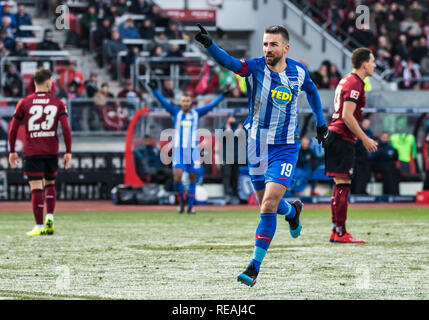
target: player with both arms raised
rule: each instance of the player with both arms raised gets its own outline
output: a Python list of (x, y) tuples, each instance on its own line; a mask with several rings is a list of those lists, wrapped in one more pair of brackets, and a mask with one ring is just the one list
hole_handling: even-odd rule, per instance
[(197, 174), (200, 168), (200, 158), (198, 146), (198, 129), (199, 119), (216, 107), (225, 97), (230, 92), (228, 87), (214, 100), (210, 103), (200, 108), (192, 108), (192, 99), (188, 94), (183, 94), (180, 99), (179, 107), (173, 105), (166, 100), (157, 89), (157, 84), (155, 80), (151, 80), (148, 84), (153, 94), (161, 104), (172, 116), (175, 130), (173, 139), (172, 152), (173, 157), (172, 162), (174, 184), (173, 187), (179, 198), (179, 207), (178, 211), (181, 215), (185, 209), (185, 198), (184, 187), (182, 182), (183, 172), (189, 173), (189, 185), (187, 191), (187, 205), (188, 203), (187, 213), (192, 215), (196, 213), (193, 207), (195, 200)]
[(290, 49), (288, 32), (283, 26), (271, 26), (266, 29), (263, 38), (263, 48), (264, 56), (254, 59), (240, 60), (232, 57), (214, 43), (207, 32), (202, 26), (198, 25), (201, 31), (196, 34), (195, 39), (204, 45), (210, 55), (220, 64), (226, 68), (246, 78), (248, 97), (249, 116), (243, 126), (249, 131), (247, 151), (250, 176), (254, 187), (260, 208), (260, 221), (256, 231), (254, 252), (253, 258), (244, 272), (238, 275), (237, 280), (249, 286), (253, 286), (259, 273), (260, 267), (276, 230), (277, 220), (277, 214), (283, 215), (289, 224), (291, 236), (295, 238), (299, 236), (301, 231), (300, 215), (302, 208), (302, 204), (299, 200), (289, 203), (283, 199), (286, 189), (294, 185), (293, 177), (300, 147), (297, 113), (297, 100), (300, 91), (305, 91), (316, 120), (317, 136), (319, 143), (324, 141), (328, 130), (323, 116), (321, 102), (317, 89), (304, 65), (285, 56)]
[[(35, 86), (35, 92), (20, 100), (17, 105), (10, 125), (9, 138), (10, 149), (9, 160), (11, 167), (16, 168), (19, 157), (15, 150), (15, 143), (20, 124), (23, 120), (25, 124), (24, 159), (24, 175), (28, 178), (31, 191), (32, 205), (36, 224), (32, 230), (27, 233), (28, 236), (49, 235), (54, 234), (54, 213), (56, 201), (55, 179), (57, 175), (59, 146), (57, 132), (59, 121), (62, 128), (66, 150), (63, 160), (66, 169), (68, 169), (71, 159), (71, 147), (72, 143), (71, 130), (69, 125), (66, 107), (64, 102), (49, 92), (52, 86), (52, 71), (44, 69), (35, 72), (34, 80)], [(47, 212), (45, 224), (43, 223), (44, 207), (44, 197), (45, 195)]]

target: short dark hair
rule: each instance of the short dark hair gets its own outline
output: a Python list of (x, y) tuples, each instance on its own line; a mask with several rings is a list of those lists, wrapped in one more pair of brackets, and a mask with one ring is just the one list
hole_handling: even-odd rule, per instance
[(369, 62), (372, 52), (369, 48), (363, 47), (362, 47), (354, 50), (353, 50), (351, 59), (353, 68), (358, 69), (360, 68), (363, 62)]
[(289, 42), (289, 34), (288, 30), (284, 27), (280, 25), (272, 25), (274, 26), (270, 26), (265, 29), (265, 33), (272, 34), (281, 34), (284, 39), (288, 42)]
[(46, 69), (42, 69), (38, 71), (37, 71), (34, 76), (34, 82), (39, 85), (41, 85), (51, 78), (52, 77), (52, 73), (50, 70)]

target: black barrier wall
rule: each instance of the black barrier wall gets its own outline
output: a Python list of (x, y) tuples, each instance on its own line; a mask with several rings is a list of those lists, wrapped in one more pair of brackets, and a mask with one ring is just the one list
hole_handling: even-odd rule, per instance
[[(59, 165), (60, 167), (56, 181), (57, 195), (58, 200), (111, 200), (111, 189), (115, 186), (123, 183), (124, 161), (124, 157), (122, 152), (74, 152), (71, 166), (67, 171), (63, 167), (62, 160), (63, 154), (59, 154)], [(28, 181), (23, 175), (22, 164), (22, 160), (17, 169), (11, 168), (8, 163), (8, 153), (3, 153), (0, 153), (0, 171), (6, 172), (6, 196), (3, 200), (30, 200), (31, 196)]]

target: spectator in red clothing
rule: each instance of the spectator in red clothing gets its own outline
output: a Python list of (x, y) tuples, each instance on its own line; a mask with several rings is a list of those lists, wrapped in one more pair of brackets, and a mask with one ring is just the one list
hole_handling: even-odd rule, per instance
[(85, 80), (83, 74), (79, 71), (77, 70), (76, 65), (76, 61), (72, 60), (73, 61), (70, 61), (68, 69), (62, 73), (58, 81), (58, 87), (61, 89), (67, 90), (68, 85), (73, 81), (77, 82), (78, 87), (76, 92), (82, 96), (85, 90), (85, 86), (84, 84)]
[(109, 90), (108, 83), (102, 83), (101, 88), (99, 92), (95, 93), (94, 98), (94, 102), (98, 109), (101, 121), (104, 129), (109, 130), (123, 130), (128, 120), (128, 117), (125, 110), (117, 105), (114, 101), (109, 101), (105, 100), (114, 98), (113, 94)]

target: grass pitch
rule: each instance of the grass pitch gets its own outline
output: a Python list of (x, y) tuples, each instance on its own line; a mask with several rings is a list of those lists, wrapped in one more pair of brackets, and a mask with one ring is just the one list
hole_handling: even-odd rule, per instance
[(34, 221), (31, 213), (0, 213), (0, 298), (15, 299), (271, 299), (429, 299), (429, 210), (424, 208), (394, 209), (349, 210), (348, 229), (355, 236), (365, 239), (367, 244), (333, 244), (328, 242), (330, 226), (330, 210), (314, 210), (303, 208), (303, 232), (297, 240), (290, 237), (287, 224), (281, 216), (278, 220), (277, 231), (263, 264), (256, 284), (252, 289), (237, 282), (235, 277), (245, 269), (252, 256), (255, 232), (259, 219), (257, 211), (199, 211), (196, 216), (173, 212), (95, 212), (55, 213), (56, 235), (30, 238), (24, 234), (32, 228)]

